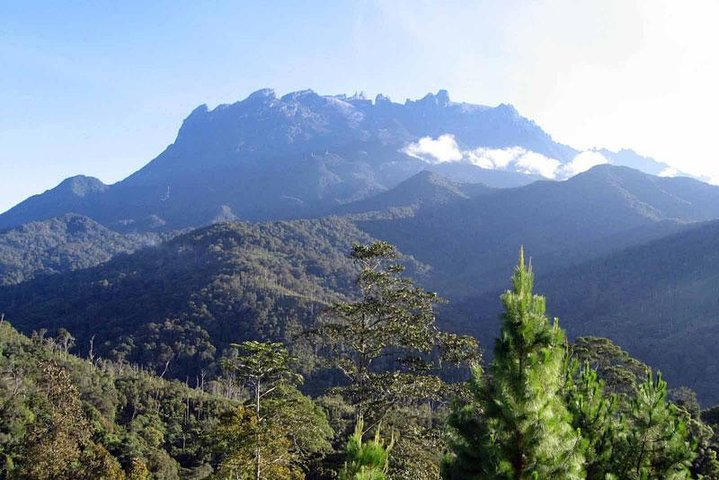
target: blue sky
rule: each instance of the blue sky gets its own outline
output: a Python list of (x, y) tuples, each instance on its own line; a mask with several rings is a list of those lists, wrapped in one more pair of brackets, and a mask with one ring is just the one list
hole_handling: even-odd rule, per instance
[(714, 27), (719, 19), (719, 5), (711, 0), (687, 2), (623, 0), (435, 1), (416, 0), (184, 2), (0, 1), (0, 211), (75, 174), (95, 175), (108, 183), (118, 181), (148, 162), (172, 142), (183, 118), (197, 105), (234, 102), (265, 86), (281, 93), (310, 87), (320, 93), (385, 93), (398, 102), (446, 87), (454, 99), (486, 104), (511, 103), (558, 139), (579, 148), (628, 146), (691, 172), (719, 178), (713, 142), (715, 113), (719, 107), (715, 90), (719, 80), (719, 63), (713, 50), (719, 39)]

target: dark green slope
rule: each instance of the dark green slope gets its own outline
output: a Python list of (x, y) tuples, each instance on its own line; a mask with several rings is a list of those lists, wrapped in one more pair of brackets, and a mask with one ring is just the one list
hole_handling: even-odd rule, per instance
[(627, 168), (602, 165), (564, 182), (537, 182), (524, 187), (500, 190), (464, 201), (450, 203), (443, 207), (419, 212), (413, 217), (359, 221), (357, 225), (371, 235), (397, 244), (402, 250), (434, 268), (434, 288), (459, 296), (474, 294), (502, 286), (519, 249), (522, 244), (545, 272), (665, 235), (681, 229), (692, 222), (719, 218), (719, 188), (686, 178), (660, 178)]
[(117, 233), (106, 228), (89, 218), (73, 214), (67, 214), (59, 217), (43, 221), (31, 222), (20, 227), (0, 233), (0, 285), (19, 283), (40, 276), (91, 267), (107, 261), (113, 256), (119, 253), (127, 253), (160, 240), (160, 236), (149, 234), (128, 236)]
[(346, 204), (336, 209), (333, 213), (340, 215), (347, 214), (383, 211), (398, 209), (406, 209), (410, 213), (414, 213), (420, 209), (441, 207), (445, 205), (494, 192), (496, 190), (480, 183), (469, 184), (454, 182), (429, 170), (425, 170), (404, 181), (390, 190), (362, 200)]
[[(719, 370), (717, 343), (719, 336), (719, 222), (715, 221), (688, 228), (678, 233), (626, 249), (564, 269), (550, 272), (535, 264), (538, 276), (537, 291), (547, 297), (547, 307), (549, 314), (560, 318), (561, 325), (571, 337), (593, 335), (608, 337), (626, 349), (629, 353), (663, 372), (672, 384), (687, 386), (697, 391), (703, 404), (710, 405), (719, 403), (719, 386), (716, 381)], [(475, 334), (485, 345), (493, 339), (488, 333), (497, 328), (500, 310), (496, 300), (502, 291), (498, 290), (460, 300), (446, 307), (442, 316), (452, 328)]]
[(719, 403), (719, 360), (717, 342), (719, 338), (719, 222), (711, 222), (674, 235), (623, 251), (541, 279), (540, 286), (550, 299), (549, 310), (563, 319), (563, 325), (573, 334), (600, 334), (611, 338), (635, 356), (659, 369), (675, 384), (683, 384), (696, 390), (704, 404)]
[(95, 336), (95, 348), (102, 356), (136, 362), (161, 371), (168, 361), (169, 374), (182, 378), (198, 374), (202, 369), (212, 371), (219, 356), (230, 342), (259, 338), (291, 341), (304, 325), (310, 322), (323, 306), (351, 289), (355, 273), (347, 255), (353, 242), (367, 242), (370, 238), (345, 220), (330, 218), (322, 220), (253, 224), (239, 223), (219, 224), (186, 234), (155, 247), (149, 247), (129, 255), (121, 255), (98, 267), (37, 279), (20, 285), (0, 288), (0, 309), (25, 333), (42, 328), (52, 330), (64, 327), (78, 338), (78, 351), (85, 351), (91, 338)]

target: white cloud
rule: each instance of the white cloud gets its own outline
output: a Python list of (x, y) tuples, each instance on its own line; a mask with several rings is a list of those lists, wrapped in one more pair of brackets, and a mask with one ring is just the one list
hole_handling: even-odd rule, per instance
[(513, 171), (531, 175), (538, 175), (548, 179), (565, 180), (598, 165), (610, 163), (606, 157), (597, 151), (589, 150), (578, 153), (569, 163), (563, 164), (558, 160), (530, 150), (517, 146), (498, 149), (480, 147), (470, 150), (461, 150), (453, 134), (444, 134), (434, 139), (430, 137), (424, 137), (404, 148), (403, 152), (413, 157), (429, 163), (462, 162), (469, 163), (485, 169)]
[(572, 161), (562, 166), (557, 173), (558, 173), (559, 178), (566, 179), (588, 170), (595, 166), (610, 163), (607, 158), (597, 151), (588, 150), (578, 153)]
[(500, 149), (493, 149), (480, 147), (466, 153), (471, 163), (483, 168), (492, 169), (504, 169), (527, 151), (520, 147), (515, 147)]
[(459, 148), (453, 135), (449, 134), (444, 134), (435, 139), (428, 137), (424, 137), (414, 143), (410, 144), (403, 150), (406, 154), (430, 163), (439, 163), (459, 161), (463, 159), (463, 155)]
[[(385, 45), (393, 45), (389, 52), (402, 78), (421, 78), (423, 82), (405, 82), (392, 93), (399, 98), (420, 96), (427, 90), (446, 88), (455, 100), (494, 105), (505, 101), (514, 104), (522, 114), (532, 118), (558, 141), (582, 150), (600, 145), (614, 150), (630, 147), (686, 173), (719, 178), (719, 156), (712, 154), (719, 98), (715, 93), (719, 78), (719, 57), (715, 52), (719, 37), (716, 21), (719, 16), (718, 0), (673, 1), (669, 0), (605, 0), (601, 1), (539, 0), (528, 2), (471, 1), (439, 2), (408, 0), (373, 0), (362, 5), (379, 5), (383, 22), (364, 26), (362, 38), (371, 39), (373, 49), (366, 49), (368, 57)], [(380, 34), (382, 28), (391, 32), (391, 39)]]
[(561, 164), (558, 160), (543, 155), (532, 151), (526, 151), (514, 162), (514, 168), (521, 173), (530, 174), (538, 174), (546, 178), (555, 179), (557, 175), (557, 171)]
[(673, 167), (667, 167), (658, 174), (658, 176), (663, 177), (675, 177), (679, 175), (680, 175), (680, 171)]

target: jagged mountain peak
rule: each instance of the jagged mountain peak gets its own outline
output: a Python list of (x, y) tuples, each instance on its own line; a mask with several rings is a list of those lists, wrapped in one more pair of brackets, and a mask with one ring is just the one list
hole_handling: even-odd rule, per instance
[(252, 93), (248, 96), (246, 100), (250, 101), (254, 100), (263, 99), (275, 99), (277, 98), (275, 90), (270, 88), (262, 88)]
[(411, 100), (406, 100), (405, 105), (412, 105), (412, 104), (425, 106), (448, 107), (451, 103), (448, 91), (444, 89), (440, 89), (436, 94), (431, 93), (427, 93), (424, 97), (420, 99), (415, 101)]
[[(557, 141), (507, 103), (492, 107), (454, 102), (445, 89), (399, 104), (379, 94), (373, 102), (362, 95), (321, 95), (312, 90), (293, 91), (280, 97), (271, 89), (260, 89), (241, 101), (212, 108), (201, 104), (184, 120), (175, 142), (151, 162), (121, 182), (108, 187), (98, 180), (80, 176), (66, 181), (58, 189), (28, 200), (0, 217), (0, 228), (8, 228), (26, 222), (73, 212), (85, 214), (107, 226), (125, 231), (143, 229), (142, 225), (154, 225), (163, 230), (203, 225), (228, 215), (247, 220), (265, 220), (307, 217), (384, 192), (426, 168), (464, 183), (484, 183), (492, 187), (522, 186), (539, 178), (528, 169), (492, 168), (494, 155), (506, 156), (508, 151), (542, 155), (548, 161), (569, 164), (579, 152)], [(480, 151), (483, 163), (445, 161), (448, 147), (451, 158), (469, 159)]]

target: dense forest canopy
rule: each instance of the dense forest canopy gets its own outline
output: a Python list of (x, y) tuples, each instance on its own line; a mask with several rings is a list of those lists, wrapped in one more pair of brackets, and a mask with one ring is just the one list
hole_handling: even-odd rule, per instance
[[(569, 345), (558, 323), (546, 317), (544, 298), (533, 293), (534, 273), (521, 256), (508, 291), (501, 296), (504, 311), (492, 361), (486, 365), (473, 339), (443, 332), (436, 324), (436, 295), (417, 286), (406, 276), (397, 251), (386, 242), (355, 244), (343, 258), (350, 277), (345, 294), (325, 298), (313, 319), (290, 341), (250, 340), (229, 344), (217, 366), (183, 382), (163, 380), (169, 369), (169, 361), (159, 376), (121, 358), (114, 361), (99, 357), (92, 336), (87, 350), (76, 350), (74, 335), (64, 328), (50, 334), (43, 330), (27, 337), (15, 331), (5, 319), (0, 322), (0, 478), (15, 479), (173, 479), (177, 478), (318, 479), (380, 479), (681, 478), (718, 478), (716, 418), (713, 408), (702, 412), (691, 390), (671, 387), (659, 375), (607, 339), (586, 336)], [(318, 370), (336, 371), (332, 385), (307, 394), (304, 376)], [(82, 351), (84, 358), (73, 356), (70, 351)], [(213, 236), (214, 227), (199, 234)], [(182, 251), (182, 236), (174, 246)]]

